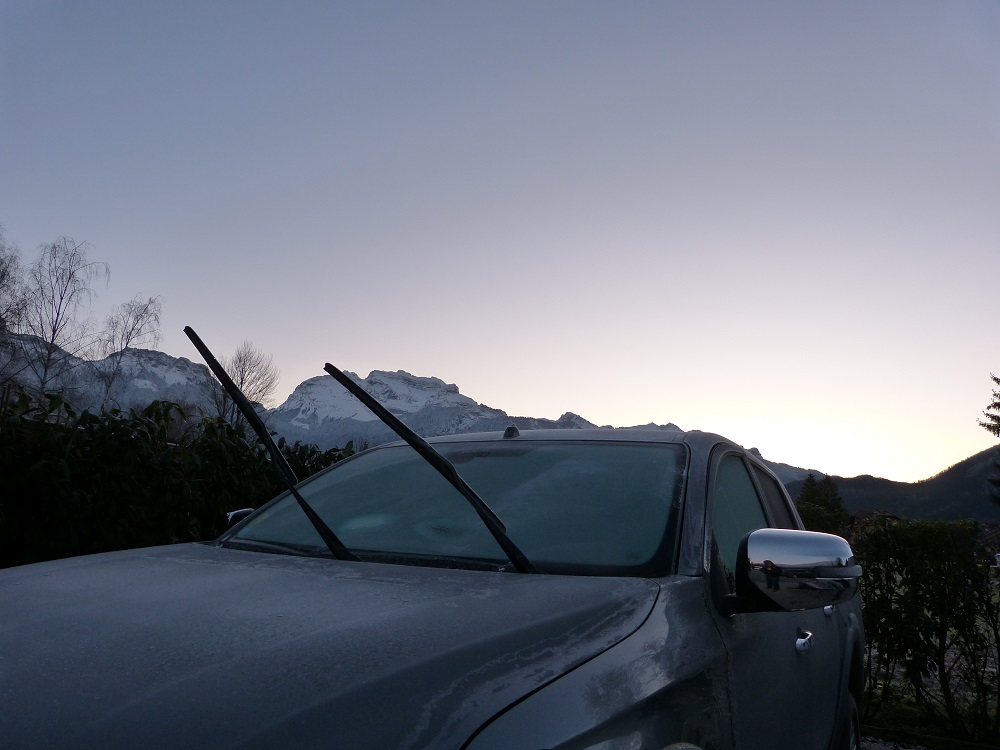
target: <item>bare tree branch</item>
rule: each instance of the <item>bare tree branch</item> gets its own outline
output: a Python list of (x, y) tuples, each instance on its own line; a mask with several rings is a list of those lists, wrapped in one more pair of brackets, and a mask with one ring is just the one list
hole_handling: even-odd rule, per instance
[(23, 314), (25, 302), (25, 294), (22, 281), (22, 273), (20, 251), (17, 245), (6, 240), (4, 229), (0, 225), (0, 335), (15, 330)]
[(44, 392), (71, 367), (69, 357), (84, 357), (93, 342), (89, 324), (78, 317), (81, 308), (90, 302), (94, 295), (92, 283), (100, 278), (109, 279), (109, 264), (87, 260), (88, 243), (78, 243), (69, 237), (61, 237), (54, 242), (40, 246), (38, 259), (29, 268), (27, 273), (25, 314), (20, 324), (20, 331), (36, 337), (43, 343), (37, 352), (24, 352), (35, 376), (37, 390)]
[[(244, 340), (238, 346), (232, 357), (220, 357), (220, 362), (233, 381), (243, 392), (251, 403), (267, 407), (273, 405), (273, 394), (277, 387), (281, 371), (274, 365), (272, 355), (266, 354), (255, 348), (250, 340)], [(220, 387), (216, 387), (211, 394), (215, 415), (235, 425), (240, 424), (243, 418), (235, 404)]]
[(104, 396), (101, 408), (106, 407), (111, 399), (112, 391), (121, 374), (123, 360), (128, 349), (141, 346), (153, 348), (158, 345), (161, 336), (160, 325), (160, 317), (162, 310), (162, 298), (157, 296), (144, 299), (139, 293), (131, 301), (123, 303), (115, 307), (105, 320), (105, 328), (100, 337), (100, 347), (105, 358), (98, 370), (98, 376), (104, 387)]
[(0, 383), (6, 383), (14, 377), (12, 368), (17, 356), (17, 352), (10, 337), (18, 328), (23, 317), (25, 306), (25, 294), (23, 282), (20, 250), (16, 244), (7, 241), (3, 227), (0, 225)]

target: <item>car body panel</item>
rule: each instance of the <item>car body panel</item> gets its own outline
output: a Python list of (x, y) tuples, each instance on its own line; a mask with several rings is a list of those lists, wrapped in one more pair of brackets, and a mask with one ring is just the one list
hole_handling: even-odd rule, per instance
[(502, 750), (520, 746), (525, 727), (530, 727), (534, 746), (565, 750), (591, 748), (662, 748), (680, 740), (719, 750), (733, 748), (726, 649), (712, 628), (705, 627), (711, 606), (700, 578), (673, 576), (660, 580), (661, 593), (650, 615), (636, 633), (533, 695), (490, 723), (468, 746), (470, 750)]
[(659, 587), (649, 580), (517, 575), (279, 556), (193, 544), (84, 557), (11, 569), (0, 578), (1, 650), (0, 655), (0, 734), (6, 747), (174, 747), (191, 744), (221, 747), (321, 747), (334, 736), (341, 747), (426, 747), (458, 745), (492, 714), (625, 638), (647, 617)]
[[(740, 735), (740, 750), (773, 750), (780, 747), (794, 747), (800, 750), (826, 750), (834, 729), (838, 710), (839, 680), (831, 678), (841, 673), (842, 651), (840, 626), (835, 618), (820, 609), (795, 612), (768, 612), (736, 615), (716, 620), (731, 661), (733, 718), (736, 725), (747, 730)], [(812, 634), (810, 650), (801, 653), (796, 650), (796, 641), (807, 632)]]

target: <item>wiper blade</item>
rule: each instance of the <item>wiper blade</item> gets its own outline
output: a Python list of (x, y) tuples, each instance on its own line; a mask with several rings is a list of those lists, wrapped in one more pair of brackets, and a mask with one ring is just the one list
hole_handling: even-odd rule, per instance
[(507, 535), (505, 526), (500, 519), (458, 473), (453, 464), (410, 428), (406, 425), (344, 373), (330, 363), (326, 363), (324, 369), (407, 443), (448, 481), (468, 500), (517, 571), (524, 573), (537, 572), (521, 551)]
[(295, 487), (297, 480), (293, 471), (284, 456), (278, 448), (266, 427), (246, 397), (196, 333), (190, 326), (186, 326), (183, 330), (203, 357), (210, 368), (239, 409), (268, 451), (274, 464), (279, 470), (286, 482), (287, 487), (332, 554), (341, 560), (352, 560), (356, 559), (315, 511), (304, 499)]

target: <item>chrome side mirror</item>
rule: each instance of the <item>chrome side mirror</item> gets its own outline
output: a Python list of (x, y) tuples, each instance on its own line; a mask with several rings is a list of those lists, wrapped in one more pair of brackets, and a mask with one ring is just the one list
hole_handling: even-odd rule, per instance
[(735, 612), (779, 610), (792, 611), (818, 608), (850, 600), (857, 592), (862, 571), (848, 542), (839, 536), (816, 532), (768, 528), (750, 532), (741, 543), (737, 563), (736, 580), (737, 594), (732, 603)]

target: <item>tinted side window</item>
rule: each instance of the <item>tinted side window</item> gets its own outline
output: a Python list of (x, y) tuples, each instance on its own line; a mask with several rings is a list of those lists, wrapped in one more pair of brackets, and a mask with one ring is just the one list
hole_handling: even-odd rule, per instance
[(773, 520), (773, 526), (778, 528), (793, 529), (797, 528), (790, 511), (784, 494), (773, 478), (753, 466), (753, 471), (764, 494), (768, 509)]
[(766, 518), (754, 485), (741, 458), (735, 455), (728, 455), (721, 460), (716, 478), (713, 505), (713, 526), (714, 534), (727, 579), (733, 580), (739, 544), (744, 536), (751, 531), (768, 526)]

